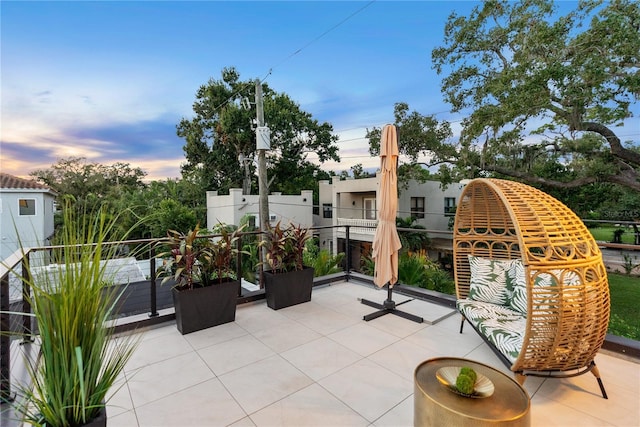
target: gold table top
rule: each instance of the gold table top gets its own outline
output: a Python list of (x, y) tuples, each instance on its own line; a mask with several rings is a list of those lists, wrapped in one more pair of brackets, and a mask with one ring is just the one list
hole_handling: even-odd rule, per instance
[[(457, 414), (466, 419), (473, 419), (490, 423), (515, 421), (524, 418), (528, 418), (530, 407), (530, 399), (525, 390), (514, 380), (507, 375), (487, 365), (466, 359), (458, 358), (443, 357), (426, 360), (416, 367), (414, 378), (416, 393), (420, 392), (423, 398), (431, 401), (431, 405), (436, 405), (448, 413)], [(483, 398), (474, 398), (466, 397), (456, 394), (440, 383), (436, 377), (436, 372), (441, 368), (450, 366), (461, 367), (467, 365), (493, 382), (495, 389), (491, 396)]]

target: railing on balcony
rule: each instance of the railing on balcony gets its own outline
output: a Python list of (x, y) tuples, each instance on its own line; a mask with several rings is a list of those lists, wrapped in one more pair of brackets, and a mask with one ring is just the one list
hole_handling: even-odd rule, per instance
[(350, 236), (353, 239), (357, 240), (372, 241), (375, 234), (375, 230), (378, 220), (362, 219), (337, 218), (337, 225), (336, 236), (339, 238), (346, 238), (347, 230), (349, 230)]
[[(23, 334), (23, 342), (30, 342), (32, 338), (32, 318), (26, 315), (20, 316), (10, 315), (10, 311), (17, 312), (30, 313), (31, 309), (27, 301), (20, 297), (29, 291), (28, 286), (20, 281), (19, 289), (11, 289), (9, 277), (12, 269), (18, 272), (24, 271), (29, 262), (51, 247), (26, 249), (24, 255), (19, 251), (0, 265), (0, 402), (11, 401), (11, 331)], [(146, 245), (150, 248), (148, 254), (148, 280), (135, 284), (135, 288), (128, 294), (128, 298), (136, 299), (135, 305), (143, 308), (133, 320), (125, 317), (118, 319), (118, 330), (125, 330), (165, 322), (174, 318), (170, 293), (170, 285), (160, 286), (161, 279), (157, 278), (155, 247), (165, 239), (144, 239), (135, 241), (111, 242), (107, 244), (118, 244)], [(334, 229), (338, 236), (345, 239), (346, 252), (344, 270), (342, 274), (314, 278), (314, 284), (319, 285), (341, 280), (349, 280), (357, 275), (351, 273), (351, 240), (371, 241), (377, 224), (376, 220), (338, 218), (338, 226), (315, 227), (311, 230)], [(259, 273), (257, 276), (258, 290), (243, 289), (237, 300), (237, 304), (264, 299), (264, 292)], [(452, 233), (448, 231), (405, 229), (399, 227), (398, 232), (426, 232), (432, 237), (440, 235), (444, 238), (450, 238)], [(612, 351), (624, 352), (629, 350), (627, 344), (609, 347)], [(242, 255), (240, 253), (237, 262), (237, 270), (241, 272)], [(242, 247), (242, 238), (237, 244)], [(410, 294), (419, 291), (409, 290)], [(21, 299), (16, 302), (16, 297)], [(371, 238), (360, 238), (366, 236)]]
[[(11, 337), (22, 336), (23, 343), (32, 342), (34, 326), (30, 314), (31, 308), (24, 296), (30, 293), (28, 284), (19, 277), (28, 274), (28, 263), (45, 257), (39, 257), (54, 247), (43, 247), (20, 250), (0, 264), (0, 402), (11, 401)], [(148, 258), (148, 280), (118, 286), (127, 286), (126, 301), (122, 302), (116, 325), (116, 330), (127, 330), (142, 326), (160, 323), (174, 318), (175, 314), (169, 309), (173, 306), (170, 291), (171, 285), (161, 286), (162, 279), (157, 277), (156, 258), (156, 250), (166, 239), (144, 239), (104, 243), (108, 245), (134, 245), (149, 248), (145, 258)], [(347, 238), (344, 272), (340, 274), (314, 278), (314, 286), (344, 279), (348, 280), (351, 269), (350, 261), (349, 225), (344, 225), (342, 233)], [(237, 304), (264, 299), (264, 293), (261, 268), (256, 277), (257, 288), (249, 286), (242, 288), (237, 300)], [(236, 261), (238, 277), (242, 277), (242, 255), (240, 252)], [(260, 232), (243, 233), (237, 243), (240, 249), (243, 244), (243, 238)], [(133, 322), (127, 322), (127, 316), (138, 315)], [(316, 228), (336, 228), (332, 226)], [(138, 316), (146, 312), (147, 316)]]

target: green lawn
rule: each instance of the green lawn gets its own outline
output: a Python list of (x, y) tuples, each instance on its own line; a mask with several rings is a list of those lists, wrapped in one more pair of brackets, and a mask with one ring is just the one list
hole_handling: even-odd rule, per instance
[[(612, 242), (614, 238), (614, 231), (623, 227), (616, 227), (608, 225), (594, 228), (589, 228), (589, 230), (593, 236), (596, 241)], [(634, 244), (634, 232), (633, 228), (624, 227), (625, 232), (621, 236), (622, 243), (630, 244)]]
[(609, 332), (615, 335), (621, 336), (640, 341), (640, 315), (638, 315), (638, 307), (640, 304), (640, 277), (614, 273), (608, 273), (611, 299), (611, 318), (609, 326)]

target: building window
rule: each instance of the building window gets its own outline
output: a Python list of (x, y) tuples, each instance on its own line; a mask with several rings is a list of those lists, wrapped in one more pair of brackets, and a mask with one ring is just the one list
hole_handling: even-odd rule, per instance
[(374, 220), (377, 219), (376, 210), (376, 199), (374, 198), (364, 198), (363, 201), (364, 213), (363, 211), (364, 217), (364, 219)]
[(24, 216), (32, 216), (36, 214), (35, 211), (35, 199), (19, 199), (19, 215)]
[(456, 210), (456, 199), (452, 197), (445, 197), (444, 200), (444, 212), (445, 216), (455, 216)]
[(425, 197), (411, 197), (411, 217), (415, 219), (423, 219), (425, 216)]
[(332, 218), (332, 211), (333, 211), (331, 203), (323, 203), (323, 218)]

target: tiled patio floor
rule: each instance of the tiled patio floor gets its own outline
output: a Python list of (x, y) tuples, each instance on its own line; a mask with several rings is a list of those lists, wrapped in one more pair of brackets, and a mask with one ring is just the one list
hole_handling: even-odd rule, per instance
[[(413, 372), (418, 363), (433, 357), (448, 356), (469, 358), (509, 372), (467, 324), (464, 334), (458, 333), (460, 319), (451, 309), (417, 300), (401, 305), (401, 309), (424, 317), (426, 323), (419, 324), (390, 314), (365, 323), (361, 317), (376, 310), (359, 302), (358, 297), (383, 302), (387, 292), (355, 283), (343, 282), (314, 289), (311, 302), (277, 311), (270, 310), (264, 301), (239, 306), (235, 322), (183, 336), (172, 323), (146, 331), (139, 347), (126, 369), (123, 386), (113, 396), (108, 405), (109, 427), (192, 426), (413, 426)], [(610, 399), (602, 399), (595, 378), (590, 374), (563, 380), (529, 378), (524, 385), (531, 398), (532, 426), (640, 426), (640, 363), (601, 353), (596, 359)], [(394, 295), (396, 303), (409, 299), (401, 295)]]

